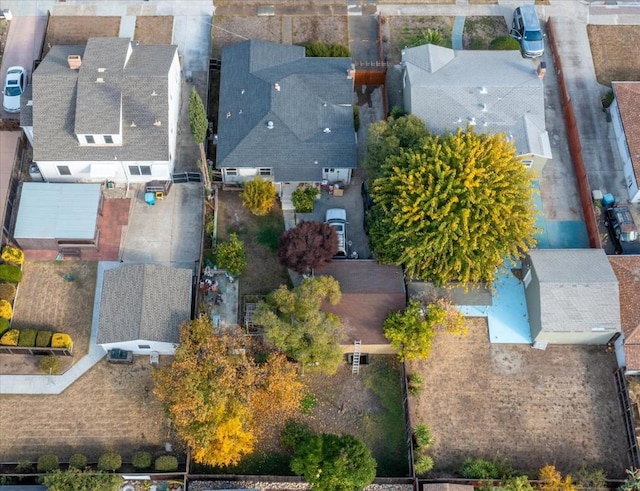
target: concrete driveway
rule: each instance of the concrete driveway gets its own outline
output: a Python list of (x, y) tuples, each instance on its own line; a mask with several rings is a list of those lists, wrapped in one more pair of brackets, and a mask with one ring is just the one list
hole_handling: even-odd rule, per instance
[[(33, 16), (23, 17), (14, 16), (10, 23), (9, 31), (0, 69), (0, 82), (2, 87), (4, 87), (7, 69), (12, 66), (21, 66), (26, 68), (30, 79), (32, 74), (33, 62), (40, 57), (40, 51), (42, 43), (44, 39), (46, 24), (46, 17)], [(0, 108), (2, 119), (20, 119), (20, 113), (7, 113)]]

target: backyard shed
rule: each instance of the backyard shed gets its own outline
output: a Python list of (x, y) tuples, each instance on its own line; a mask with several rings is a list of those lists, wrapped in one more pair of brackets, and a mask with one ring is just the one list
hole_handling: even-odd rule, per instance
[(555, 344), (606, 344), (621, 328), (620, 304), (618, 281), (604, 251), (600, 249), (532, 249), (523, 264), (523, 278), (533, 342)]
[(183, 268), (178, 268), (155, 264), (133, 264), (105, 270), (103, 278), (99, 313), (98, 336), (98, 343), (106, 350), (117, 348), (133, 352), (135, 354), (149, 354), (153, 352), (168, 355), (174, 354), (179, 341), (179, 328), (182, 323), (191, 319), (192, 270)]
[(27, 250), (50, 250), (62, 247), (84, 247), (97, 248), (99, 239), (98, 216), (102, 208), (101, 184), (82, 184), (25, 182), (22, 186), (14, 234), (14, 239), (21, 248)]
[(360, 340), (362, 353), (393, 354), (395, 352), (384, 335), (382, 327), (389, 312), (405, 310), (406, 304), (406, 292), (402, 270), (397, 266), (381, 265), (372, 260), (346, 260), (331, 262), (315, 270), (316, 275), (332, 276), (339, 282), (342, 295), (340, 303), (336, 306), (324, 303), (323, 310), (339, 315), (346, 328), (346, 336), (342, 343), (343, 351), (349, 353), (354, 351), (354, 341)]

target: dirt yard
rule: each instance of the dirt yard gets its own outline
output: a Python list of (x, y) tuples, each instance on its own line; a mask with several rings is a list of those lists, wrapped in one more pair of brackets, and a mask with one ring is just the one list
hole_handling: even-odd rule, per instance
[[(60, 395), (3, 395), (0, 408), (0, 461), (17, 461), (21, 459), (36, 459), (45, 453), (55, 453), (63, 461), (76, 452), (85, 453), (92, 462), (105, 450), (120, 452), (124, 461), (129, 461), (133, 453), (142, 449), (156, 452), (163, 451), (165, 442), (174, 442), (174, 449), (179, 450), (166, 422), (162, 409), (152, 393), (151, 369), (147, 357), (137, 357), (133, 365), (112, 365), (102, 360)], [(160, 357), (161, 366), (169, 363), (169, 357)]]
[(588, 25), (587, 29), (598, 83), (609, 86), (612, 81), (635, 81), (640, 79), (640, 57), (628, 55), (635, 52), (637, 47), (640, 43), (640, 25)]
[(137, 16), (134, 34), (134, 40), (142, 44), (152, 45), (171, 44), (172, 40), (173, 16)]
[(105, 16), (98, 17), (90, 16), (50, 16), (44, 46), (45, 55), (48, 50), (48, 46), (59, 45), (85, 45), (88, 39), (92, 37), (118, 37), (120, 26), (120, 17), (113, 16), (109, 17)]
[[(14, 317), (11, 326), (19, 329), (32, 327), (41, 330), (48, 330), (67, 333), (72, 337), (74, 344), (73, 349), (74, 357), (61, 357), (63, 372), (88, 352), (92, 321), (93, 306), (97, 273), (97, 262), (75, 261), (50, 262), (40, 261), (27, 261), (23, 266), (23, 277), (20, 283), (14, 307)], [(39, 357), (27, 355), (0, 355), (0, 372), (4, 374), (40, 374), (38, 366)], [(72, 281), (65, 279), (65, 275), (71, 275)]]
[(469, 49), (484, 50), (488, 49), (491, 41), (497, 37), (502, 36), (506, 36), (510, 33), (503, 16), (472, 16), (466, 18), (463, 33), (463, 49)]
[(407, 372), (420, 371), (424, 380), (424, 388), (418, 397), (410, 399), (412, 424), (424, 423), (430, 425), (435, 441), (432, 452), (437, 469), (458, 469), (465, 457), (507, 458), (516, 469), (528, 472), (531, 477), (546, 463), (553, 463), (564, 473), (578, 470), (583, 462), (594, 468), (603, 468), (609, 478), (623, 478), (628, 461), (622, 418), (616, 396), (612, 374), (616, 366), (615, 356), (600, 346), (548, 346), (545, 352), (526, 346), (489, 344), (486, 320), (477, 318), (470, 322), (469, 336), (463, 338), (441, 335), (435, 340), (430, 360), (410, 365)]
[[(214, 20), (213, 39), (213, 56), (220, 58), (222, 48), (227, 45), (239, 42), (247, 38), (287, 44), (300, 44), (314, 41), (318, 42), (348, 45), (349, 39), (347, 17), (343, 16), (299, 16), (263, 16), (259, 17), (223, 16), (216, 16)], [(286, 34), (290, 32), (290, 37)]]

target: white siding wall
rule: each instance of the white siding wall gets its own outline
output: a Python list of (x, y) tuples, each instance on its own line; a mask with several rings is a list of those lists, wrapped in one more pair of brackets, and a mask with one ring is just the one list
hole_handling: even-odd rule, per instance
[(181, 74), (178, 53), (176, 52), (171, 66), (169, 71), (168, 80), (169, 113), (168, 115), (169, 137), (169, 146), (168, 150), (170, 158), (168, 169), (168, 173), (172, 173), (174, 169), (176, 157), (177, 137), (177, 129), (179, 117), (179, 113), (181, 92)]
[[(111, 161), (87, 162), (61, 161), (53, 162), (39, 161), (38, 165), (46, 182), (95, 182), (99, 183), (109, 180), (119, 183), (144, 183), (153, 180), (170, 180), (169, 162), (165, 161), (137, 161), (133, 162)], [(140, 166), (151, 166), (151, 175), (131, 175), (128, 167), (133, 165)], [(108, 166), (113, 169), (109, 176), (103, 173), (98, 176), (91, 177), (91, 165)], [(71, 175), (61, 175), (58, 170), (58, 166), (68, 166)]]
[(623, 163), (623, 170), (625, 177), (625, 182), (629, 195), (630, 201), (636, 203), (640, 202), (640, 193), (638, 181), (634, 171), (631, 158), (623, 128), (617, 100), (616, 99), (610, 107), (610, 111), (616, 140), (616, 145), (621, 159)]
[[(106, 350), (117, 348), (130, 351), (137, 355), (148, 355), (155, 351), (162, 355), (174, 355), (178, 345), (174, 345), (173, 343), (168, 343), (153, 341), (136, 340), (132, 341), (128, 341), (116, 343), (108, 343), (99, 345)], [(140, 346), (150, 346), (149, 350), (145, 348), (140, 348)]]

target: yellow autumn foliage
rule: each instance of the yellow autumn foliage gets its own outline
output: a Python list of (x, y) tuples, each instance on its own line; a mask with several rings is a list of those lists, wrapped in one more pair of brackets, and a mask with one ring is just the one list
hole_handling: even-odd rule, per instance
[(24, 262), (24, 255), (23, 251), (17, 248), (9, 246), (5, 246), (2, 251), (1, 258), (4, 262), (17, 265), (22, 265)]
[(0, 339), (0, 345), (5, 346), (17, 346), (20, 333), (20, 331), (16, 329), (11, 329), (4, 334)]
[(71, 349), (73, 345), (72, 339), (70, 335), (63, 333), (56, 333), (52, 336), (51, 345), (52, 348), (60, 348)]
[(0, 300), (0, 318), (9, 319), (13, 318), (12, 317), (13, 313), (12, 305), (6, 300)]

